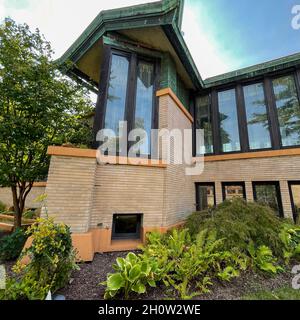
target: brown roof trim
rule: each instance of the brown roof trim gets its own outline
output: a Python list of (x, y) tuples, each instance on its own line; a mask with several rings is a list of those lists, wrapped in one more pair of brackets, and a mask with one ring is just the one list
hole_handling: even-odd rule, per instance
[(193, 124), (194, 120), (192, 116), (189, 112), (184, 106), (176, 95), (172, 90), (171, 88), (166, 88), (164, 89), (159, 90), (156, 92), (156, 96), (159, 97), (167, 95), (170, 96), (178, 107), (184, 114)]

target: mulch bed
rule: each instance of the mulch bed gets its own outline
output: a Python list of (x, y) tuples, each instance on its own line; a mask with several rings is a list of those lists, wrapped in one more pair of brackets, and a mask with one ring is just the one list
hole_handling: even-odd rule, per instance
[[(93, 263), (86, 263), (80, 264), (80, 270), (73, 273), (71, 283), (65, 288), (58, 293), (65, 295), (67, 300), (99, 300), (103, 299), (105, 288), (98, 284), (106, 280), (107, 273), (113, 272), (112, 265), (115, 261), (117, 257), (125, 257), (127, 252), (115, 252), (115, 253), (96, 254)], [(291, 282), (293, 275), (289, 272), (283, 273), (271, 278), (259, 274), (255, 274), (251, 272), (247, 272), (229, 282), (224, 282), (216, 281), (211, 288), (211, 293), (194, 298), (201, 300), (237, 300), (247, 294), (262, 290), (272, 290), (286, 286), (291, 286)], [(146, 295), (136, 296), (131, 297), (135, 299), (156, 300), (167, 299), (172, 297), (172, 292), (166, 292), (166, 287), (149, 288)]]

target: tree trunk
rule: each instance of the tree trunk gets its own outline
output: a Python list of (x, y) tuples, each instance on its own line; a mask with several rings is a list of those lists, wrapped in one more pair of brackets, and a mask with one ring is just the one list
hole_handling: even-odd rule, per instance
[(26, 183), (20, 183), (20, 184), (12, 186), (11, 187), (13, 200), (14, 212), (14, 218), (15, 216), (14, 223), (14, 229), (20, 228), (22, 225), (22, 215), (25, 207), (25, 203), (27, 196), (31, 190), (33, 183), (29, 183), (26, 187)]

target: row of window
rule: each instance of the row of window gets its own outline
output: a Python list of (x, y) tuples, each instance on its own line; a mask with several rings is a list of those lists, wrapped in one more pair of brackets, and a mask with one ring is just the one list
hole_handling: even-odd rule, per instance
[[(255, 201), (268, 205), (280, 216), (283, 216), (283, 212), (280, 188), (279, 182), (253, 182), (253, 194)], [(215, 183), (196, 183), (196, 196), (197, 210), (200, 211), (205, 210), (216, 205), (215, 187)], [(246, 198), (245, 182), (223, 182), (222, 185), (223, 200), (229, 200), (235, 197)], [(291, 200), (295, 221), (298, 216), (300, 208), (300, 182), (290, 182), (289, 184)]]
[(197, 97), (195, 107), (195, 120), (196, 129), (204, 129), (204, 146), (196, 146), (196, 155), (206, 154), (256, 150), (263, 149), (295, 146), (300, 145), (300, 108), (298, 86), (296, 74), (291, 74), (265, 81), (237, 87), (214, 93), (217, 96), (213, 100), (213, 93), (209, 95)]

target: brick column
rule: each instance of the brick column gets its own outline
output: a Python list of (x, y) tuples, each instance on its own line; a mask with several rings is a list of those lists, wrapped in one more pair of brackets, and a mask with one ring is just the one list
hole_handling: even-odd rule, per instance
[(217, 205), (222, 203), (223, 201), (222, 186), (221, 182), (220, 181), (216, 181), (215, 184), (215, 189), (216, 199), (216, 203)]
[(290, 195), (289, 190), (288, 183), (285, 179), (284, 181), (280, 181), (280, 189), (281, 193), (283, 210), (284, 214), (284, 217), (287, 218), (293, 219), (293, 213), (291, 203)]
[(94, 184), (96, 165), (96, 158), (79, 157), (69, 156), (62, 156), (56, 155), (51, 157), (51, 159), (46, 190), (47, 198), (47, 207), (48, 215), (55, 218), (55, 221), (65, 223), (71, 227), (72, 232), (79, 233), (84, 233), (89, 230), (93, 192), (94, 192)]
[(252, 183), (251, 181), (247, 181), (245, 182), (246, 200), (249, 201), (254, 201), (253, 190)]

